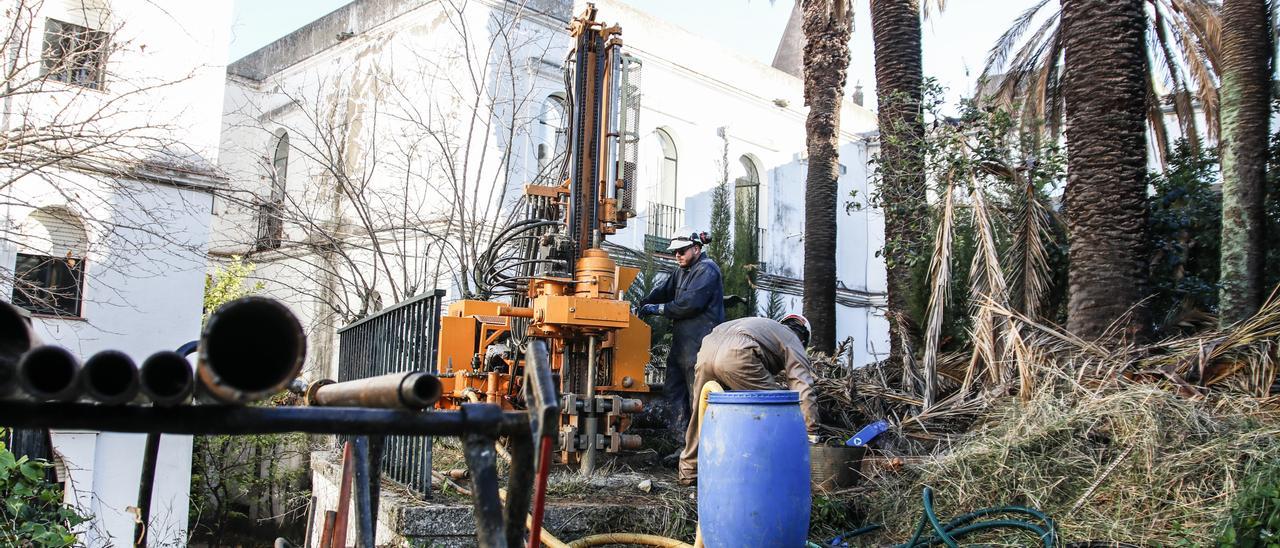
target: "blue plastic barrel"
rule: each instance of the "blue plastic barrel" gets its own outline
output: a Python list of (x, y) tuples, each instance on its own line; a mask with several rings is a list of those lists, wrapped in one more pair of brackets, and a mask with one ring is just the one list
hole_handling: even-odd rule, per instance
[(730, 391), (711, 393), (703, 421), (698, 454), (698, 511), (700, 527), (707, 547), (773, 547), (798, 548), (806, 545), (811, 503), (810, 480), (810, 453), (798, 393), (794, 391)]

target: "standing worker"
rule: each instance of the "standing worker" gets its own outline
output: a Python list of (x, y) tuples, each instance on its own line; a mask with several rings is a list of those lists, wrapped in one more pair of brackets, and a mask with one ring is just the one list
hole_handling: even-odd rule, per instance
[(684, 431), (688, 425), (693, 396), (694, 366), (703, 338), (724, 320), (723, 285), (720, 269), (701, 249), (711, 239), (704, 233), (694, 233), (687, 237), (681, 236), (671, 240), (668, 251), (673, 253), (679, 267), (645, 297), (639, 312), (640, 317), (658, 315), (673, 320), (673, 335), (671, 348), (667, 358), (663, 390), (672, 410), (672, 429), (677, 432)]
[[(788, 389), (798, 392), (810, 442), (815, 441), (818, 418), (817, 399), (813, 389), (815, 377), (805, 350), (810, 336), (809, 322), (799, 314), (790, 314), (780, 322), (763, 317), (746, 317), (721, 324), (707, 336), (697, 357), (695, 390), (692, 392), (697, 398), (706, 382), (716, 381), (727, 390), (783, 390), (775, 378), (780, 372), (786, 377)], [(697, 478), (697, 455), (700, 417), (695, 417), (688, 425), (679, 464), (679, 482), (685, 485), (693, 485)]]

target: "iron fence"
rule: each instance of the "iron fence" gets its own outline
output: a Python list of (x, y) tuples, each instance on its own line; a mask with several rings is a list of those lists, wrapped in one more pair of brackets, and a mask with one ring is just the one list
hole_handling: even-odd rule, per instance
[[(403, 301), (339, 329), (339, 351), (338, 382), (361, 379), (392, 373), (420, 371), (434, 373), (439, 341), (439, 328), (444, 291), (438, 289)], [(384, 475), (426, 496), (430, 496), (432, 437), (387, 436), (381, 466)]]

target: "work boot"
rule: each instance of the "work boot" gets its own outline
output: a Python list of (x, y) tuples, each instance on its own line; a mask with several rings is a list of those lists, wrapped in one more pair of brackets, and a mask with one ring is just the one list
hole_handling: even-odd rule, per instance
[(667, 455), (662, 458), (662, 462), (663, 466), (669, 468), (673, 469), (677, 468), (681, 452), (677, 451), (668, 455)]

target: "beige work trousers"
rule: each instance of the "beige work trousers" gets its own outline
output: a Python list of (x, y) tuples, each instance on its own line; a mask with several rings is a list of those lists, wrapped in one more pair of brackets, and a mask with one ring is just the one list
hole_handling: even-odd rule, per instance
[(726, 390), (783, 390), (784, 388), (764, 366), (757, 341), (745, 336), (733, 335), (721, 339), (715, 347), (708, 347), (706, 339), (696, 361), (692, 408), (693, 412), (685, 436), (685, 447), (681, 453), (678, 467), (680, 484), (693, 485), (697, 477), (697, 456), (701, 418), (698, 413), (698, 399), (703, 387), (707, 382), (716, 381)]

